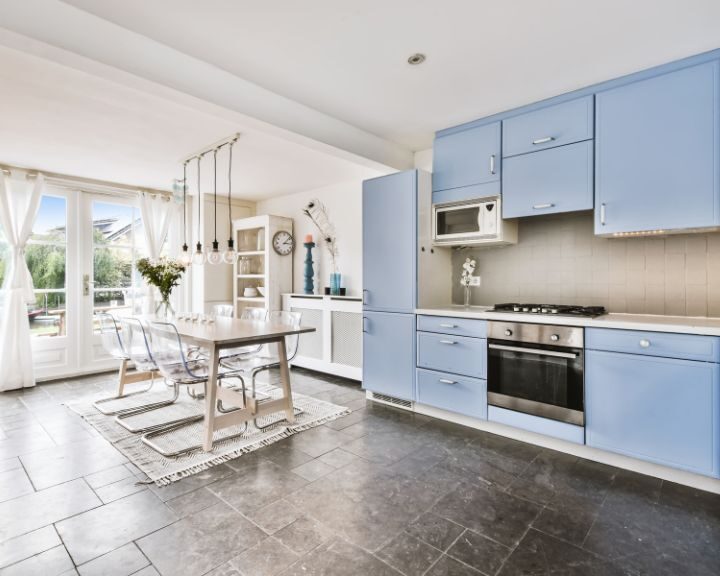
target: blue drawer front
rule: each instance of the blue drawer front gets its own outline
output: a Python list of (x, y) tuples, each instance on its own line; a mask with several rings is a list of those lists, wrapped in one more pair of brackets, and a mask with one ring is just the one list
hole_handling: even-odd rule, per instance
[(506, 157), (563, 145), (593, 138), (594, 126), (593, 114), (594, 108), (592, 95), (534, 111), (511, 118), (503, 122), (503, 156)]
[(654, 332), (608, 329), (585, 329), (585, 345), (587, 349), (615, 352), (639, 354), (643, 355), (711, 362), (720, 362), (720, 337)]
[(486, 379), (486, 366), (487, 340), (483, 339), (423, 332), (417, 332), (417, 341), (418, 367), (464, 375), (482, 379)]
[(421, 331), (463, 336), (482, 338), (486, 338), (487, 334), (487, 322), (484, 320), (478, 320), (452, 317), (420, 315), (417, 318), (417, 329)]
[(488, 406), (488, 420), (540, 434), (579, 444), (585, 444), (585, 431), (583, 427), (506, 409), (495, 406)]
[(460, 202), (468, 200), (475, 200), (480, 198), (496, 196), (500, 195), (501, 191), (500, 180), (492, 182), (433, 192), (432, 195), (432, 204), (441, 204), (455, 202)]
[(720, 365), (711, 363), (590, 350), (586, 356), (586, 438), (589, 446), (612, 451), (661, 464), (717, 477), (720, 469)]
[(522, 155), (506, 159), (503, 181), (503, 218), (512, 218), (592, 209), (594, 201), (593, 194), (594, 171), (593, 166), (593, 141), (586, 141), (539, 152)]
[(487, 419), (487, 392), (485, 380), (471, 378), (440, 372), (417, 369), (417, 401), (423, 404), (481, 419)]

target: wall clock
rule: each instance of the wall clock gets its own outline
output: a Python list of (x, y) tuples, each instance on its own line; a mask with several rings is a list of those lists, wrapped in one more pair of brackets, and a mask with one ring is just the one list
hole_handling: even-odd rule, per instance
[(277, 254), (284, 256), (289, 255), (293, 251), (295, 243), (294, 239), (291, 233), (281, 230), (274, 234), (272, 242), (273, 248)]

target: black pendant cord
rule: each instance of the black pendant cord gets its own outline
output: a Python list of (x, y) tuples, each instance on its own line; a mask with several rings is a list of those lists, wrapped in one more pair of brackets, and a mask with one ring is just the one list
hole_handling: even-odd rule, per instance
[(218, 251), (217, 228), (217, 153), (218, 149), (217, 148), (213, 151), (214, 155), (213, 157), (214, 161), (214, 230), (213, 251)]
[(187, 252), (188, 248), (187, 241), (187, 211), (186, 207), (187, 185), (187, 160), (183, 164), (183, 252)]
[(202, 155), (198, 155), (197, 180), (198, 206), (198, 220), (197, 237), (198, 241), (196, 246), (197, 252), (202, 252), (202, 243), (200, 242), (201, 226), (201, 164)]
[(229, 226), (229, 230), (228, 249), (232, 251), (234, 247), (234, 243), (232, 227), (232, 207), (231, 202), (232, 180), (232, 155), (234, 142), (230, 142), (229, 148), (228, 169), (228, 206)]

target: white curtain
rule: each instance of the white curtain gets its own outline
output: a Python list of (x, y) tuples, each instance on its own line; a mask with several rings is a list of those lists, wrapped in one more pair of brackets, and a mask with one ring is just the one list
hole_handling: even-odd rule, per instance
[(35, 301), (32, 278), (25, 259), (25, 247), (32, 232), (32, 228), (44, 189), (44, 178), (42, 174), (38, 174), (34, 182), (28, 181), (25, 172), (13, 170), (8, 180), (0, 169), (0, 222), (9, 247), (9, 253), (2, 290), (3, 307), (0, 322), (0, 391), (31, 387), (35, 385), (29, 324), (27, 306)]
[[(168, 197), (140, 192), (140, 206), (148, 255), (152, 259), (159, 258), (164, 243), (167, 237), (171, 220), (176, 207), (175, 203)], [(149, 314), (154, 312), (153, 304), (154, 296), (153, 287), (147, 286), (143, 312)]]

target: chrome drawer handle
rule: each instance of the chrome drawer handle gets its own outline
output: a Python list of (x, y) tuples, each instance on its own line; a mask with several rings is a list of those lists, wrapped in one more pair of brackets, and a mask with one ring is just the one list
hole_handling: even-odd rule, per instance
[(456, 325), (452, 324), (446, 324), (442, 323), (441, 322), (440, 327), (444, 328), (448, 328), (452, 329), (457, 327)]
[(534, 140), (532, 142), (533, 145), (538, 145), (554, 141), (556, 137), (549, 136), (551, 137), (545, 137)]
[(641, 339), (639, 343), (640, 347), (645, 348), (649, 348), (651, 344), (651, 343), (649, 340), (645, 339)]
[(600, 222), (602, 226), (606, 225), (606, 205), (605, 203), (601, 203), (600, 208)]
[(551, 203), (542, 203), (544, 204), (539, 204), (533, 205), (533, 209), (538, 210), (551, 208), (555, 206), (555, 204)]
[(440, 344), (453, 345), (457, 343), (455, 341), (447, 340), (440, 340)]
[(495, 163), (495, 156), (494, 154), (490, 156), (489, 165), (489, 170), (491, 175), (495, 175), (496, 174)]
[(441, 383), (450, 385), (455, 384), (458, 382), (452, 380), (446, 379), (442, 379), (442, 378), (438, 380)]

